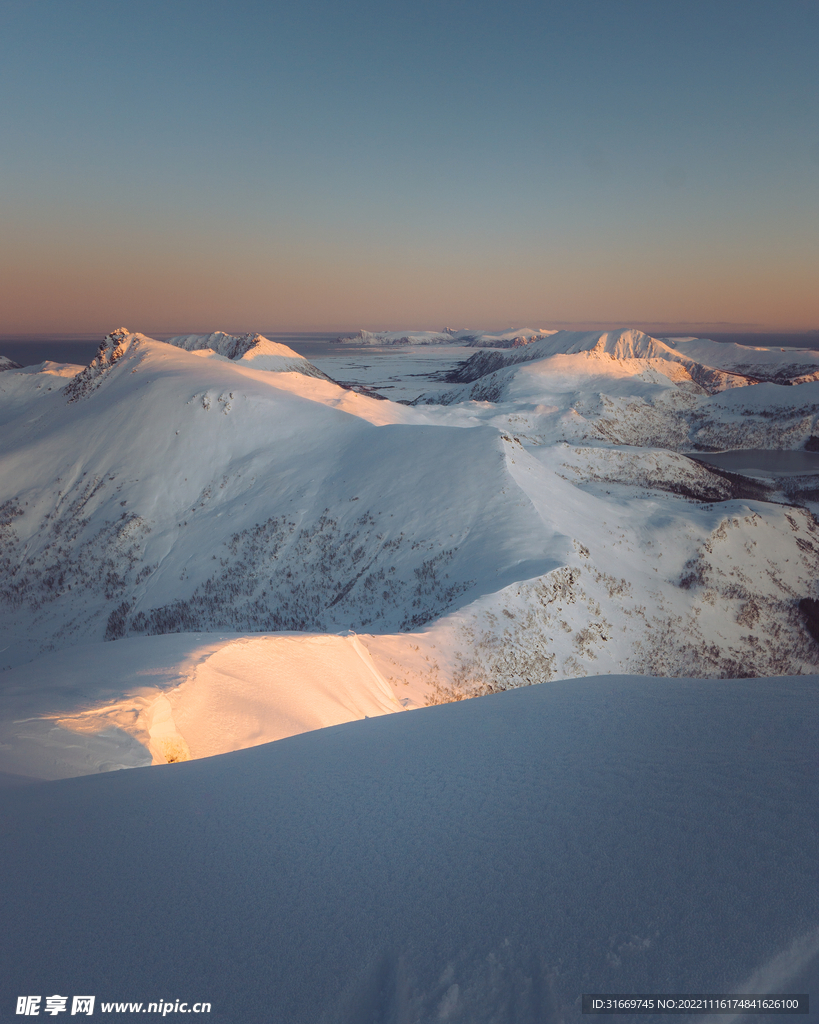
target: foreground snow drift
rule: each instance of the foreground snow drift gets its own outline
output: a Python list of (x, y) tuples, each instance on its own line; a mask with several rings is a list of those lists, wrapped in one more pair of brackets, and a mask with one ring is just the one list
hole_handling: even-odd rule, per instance
[[(7, 1015), (21, 993), (95, 994), (101, 1000), (208, 1000), (211, 1021), (289, 1024), (580, 1022), (582, 992), (809, 992), (819, 991), (819, 923), (817, 682), (806, 678), (715, 682), (601, 677), (534, 687), (453, 705), (346, 725), (217, 758), (0, 791), (5, 916), (1, 1005)], [(622, 1024), (660, 1018), (621, 1016)]]

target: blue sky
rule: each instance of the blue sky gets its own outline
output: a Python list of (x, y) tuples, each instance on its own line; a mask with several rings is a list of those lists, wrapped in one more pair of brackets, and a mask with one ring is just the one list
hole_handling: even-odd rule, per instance
[(0, 331), (107, 330), (121, 322), (138, 330), (281, 329), (614, 322), (726, 323), (802, 329), (819, 326), (819, 85), (814, 67), (819, 7), (813, 0), (717, 2), (431, 3), (308, 2), (299, 4), (56, 0), (0, 3)]

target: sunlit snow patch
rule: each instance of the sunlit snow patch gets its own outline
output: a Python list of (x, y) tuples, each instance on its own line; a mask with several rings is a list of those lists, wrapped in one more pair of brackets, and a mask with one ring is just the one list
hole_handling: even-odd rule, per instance
[(232, 751), (316, 729), (403, 710), (356, 636), (285, 634), (247, 636), (175, 634), (73, 648), (0, 674), (0, 685), (4, 714), (0, 727), (0, 771), (47, 780), (122, 768), (181, 761)]

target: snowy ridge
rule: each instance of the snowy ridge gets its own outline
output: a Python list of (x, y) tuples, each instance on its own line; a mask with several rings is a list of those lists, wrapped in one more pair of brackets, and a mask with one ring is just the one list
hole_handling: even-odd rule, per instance
[(0, 723), (0, 772), (45, 780), (212, 756), (332, 725), (404, 710), (357, 637), (302, 634), (243, 635), (239, 634), (174, 634), (77, 647), (45, 656), (0, 675), (0, 699), (5, 714)]
[(515, 348), (527, 345), (556, 332), (541, 329), (523, 328), (494, 333), (464, 329), (454, 329), (446, 328), (442, 331), (394, 331), (372, 332), (360, 330), (356, 334), (338, 337), (337, 342), (341, 344), (383, 346), (451, 345), (456, 344), (476, 347)]
[(314, 366), (306, 359), (285, 345), (271, 341), (257, 333), (249, 333), (242, 335), (231, 335), (220, 331), (205, 335), (188, 335), (176, 336), (166, 339), (167, 343), (191, 352), (204, 352), (211, 351), (228, 359), (239, 361), (254, 368), (278, 372), (297, 372), (305, 375), (329, 380), (328, 376)]
[(135, 352), (144, 341), (155, 344), (168, 344), (186, 351), (204, 355), (213, 353), (257, 370), (300, 373), (306, 376), (329, 380), (325, 374), (287, 346), (272, 342), (257, 333), (235, 336), (217, 332), (207, 335), (187, 335), (174, 337), (165, 342), (157, 342), (144, 335), (130, 332), (127, 328), (120, 328), (108, 334), (100, 345), (97, 355), (63, 390), (69, 402), (74, 402), (89, 395), (103, 383), (114, 366), (129, 352)]
[(7, 357), (0, 355), (0, 372), (13, 369), (21, 369), (20, 365)]
[(471, 383), (497, 371), (520, 363), (531, 362), (559, 355), (567, 356), (583, 353), (592, 358), (600, 359), (606, 357), (619, 361), (639, 359), (649, 361), (672, 379), (683, 379), (692, 381), (711, 393), (731, 387), (747, 385), (753, 381), (738, 373), (708, 366), (678, 352), (662, 341), (651, 337), (638, 330), (629, 329), (609, 332), (555, 332), (514, 352), (478, 352), (449, 376), (453, 383)]

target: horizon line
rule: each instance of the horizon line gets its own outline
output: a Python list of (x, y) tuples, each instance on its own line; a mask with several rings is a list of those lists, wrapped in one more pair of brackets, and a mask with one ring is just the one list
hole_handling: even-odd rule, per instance
[[(642, 320), (582, 321), (563, 321), (551, 320), (544, 323), (541, 329), (626, 329), (631, 328), (672, 330), (678, 333), (687, 333), (685, 328), (710, 328), (713, 333), (750, 333), (794, 335), (819, 334), (819, 326), (808, 328), (781, 327), (774, 325), (721, 321), (646, 321)], [(49, 341), (53, 343), (101, 340), (110, 333), (93, 330), (70, 332), (43, 331), (35, 332), (0, 332), (0, 342), (13, 340), (19, 343)], [(439, 330), (434, 328), (404, 328), (386, 327), (345, 329), (344, 328), (315, 328), (250, 330), (231, 329), (224, 332), (232, 334), (257, 333), (267, 336), (280, 335), (292, 336), (318, 334), (353, 334), (362, 329), (375, 333), (382, 333), (405, 329), (414, 330)], [(152, 330), (152, 334), (172, 337), (181, 334), (215, 334), (214, 330), (194, 330), (182, 331)], [(516, 329), (505, 327), (480, 328), (490, 332)], [(149, 333), (148, 330), (133, 333)]]

